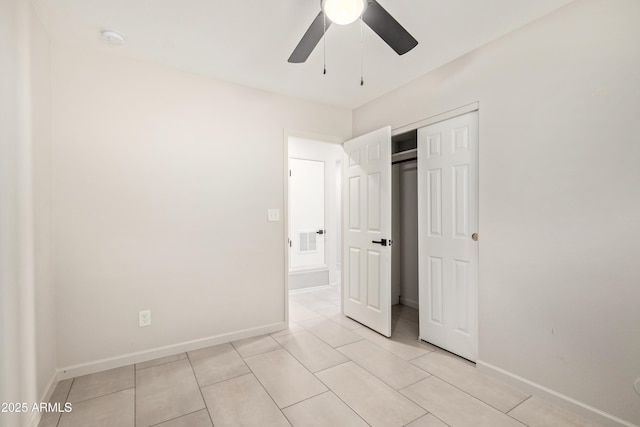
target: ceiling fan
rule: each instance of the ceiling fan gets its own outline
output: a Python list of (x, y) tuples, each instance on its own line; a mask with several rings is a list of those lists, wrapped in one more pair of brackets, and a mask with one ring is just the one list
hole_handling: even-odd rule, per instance
[(384, 9), (376, 0), (321, 0), (321, 10), (305, 33), (287, 61), (291, 63), (302, 63), (306, 61), (329, 27), (333, 23), (344, 25), (351, 23), (361, 16), (363, 21), (376, 33), (399, 55), (403, 55), (412, 49), (418, 44), (417, 40)]

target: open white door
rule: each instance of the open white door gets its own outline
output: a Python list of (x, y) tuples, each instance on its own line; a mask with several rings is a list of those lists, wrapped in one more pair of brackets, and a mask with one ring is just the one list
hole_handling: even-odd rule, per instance
[(478, 293), (477, 287), (478, 265), (478, 111), (418, 129), (419, 279), (420, 338), (472, 361), (477, 359), (478, 328), (477, 321)]
[(344, 143), (343, 180), (343, 304), (344, 314), (388, 337), (391, 336), (391, 170), (391, 127), (386, 127)]

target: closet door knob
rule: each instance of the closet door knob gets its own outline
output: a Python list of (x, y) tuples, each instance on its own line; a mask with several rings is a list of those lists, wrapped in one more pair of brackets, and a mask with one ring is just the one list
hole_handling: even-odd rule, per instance
[(472, 236), (471, 235), (473, 241), (478, 241), (478, 233), (473, 233)]

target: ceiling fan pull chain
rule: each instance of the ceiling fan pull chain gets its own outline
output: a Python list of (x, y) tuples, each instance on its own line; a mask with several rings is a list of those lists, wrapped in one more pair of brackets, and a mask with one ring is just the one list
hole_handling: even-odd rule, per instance
[(362, 86), (364, 85), (363, 72), (364, 55), (363, 40), (363, 23), (362, 14), (360, 17), (360, 31), (361, 41), (360, 39), (361, 45), (361, 80), (360, 85)]
[(323, 11), (323, 75), (326, 75), (327, 71), (326, 70), (326, 15)]

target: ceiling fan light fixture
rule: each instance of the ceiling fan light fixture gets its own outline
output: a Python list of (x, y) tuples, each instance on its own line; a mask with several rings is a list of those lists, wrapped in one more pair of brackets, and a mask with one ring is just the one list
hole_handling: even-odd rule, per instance
[(327, 17), (335, 24), (343, 25), (347, 25), (359, 18), (364, 10), (366, 0), (322, 0), (322, 8)]

